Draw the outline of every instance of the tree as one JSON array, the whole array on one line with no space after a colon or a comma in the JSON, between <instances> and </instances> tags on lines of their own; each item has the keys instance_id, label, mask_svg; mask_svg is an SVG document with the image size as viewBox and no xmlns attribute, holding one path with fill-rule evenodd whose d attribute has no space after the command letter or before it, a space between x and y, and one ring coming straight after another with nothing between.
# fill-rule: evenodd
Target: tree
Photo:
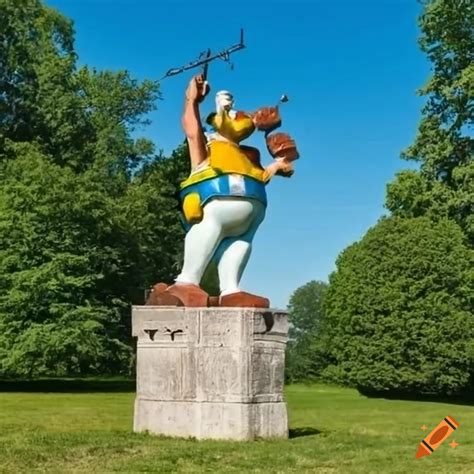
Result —
<instances>
[{"instance_id":1,"label":"tree","mask_svg":"<svg viewBox=\"0 0 474 474\"><path fill-rule=\"evenodd\" d=\"M331 361L324 374L329 379L355 386L364 391L379 391L450 394L466 389L474 372L474 319L472 315L473 275L474 252L466 244L465 236L458 225L446 218L435 223L427 218L392 218L383 219L358 242L346 249L338 259L336 272L331 276L326 298L327 348Z\"/></svg>"},{"instance_id":2,"label":"tree","mask_svg":"<svg viewBox=\"0 0 474 474\"><path fill-rule=\"evenodd\" d=\"M104 189L105 181L93 170L78 175L70 168L53 164L29 144L16 145L18 157L5 163L0 198L0 371L5 375L68 375L90 373L113 373L128 372L130 353L130 302L142 303L144 289L159 279L171 280L180 257L181 243L175 237L181 233L175 197L166 195L166 186L177 187L169 178L169 169L177 160L161 159L154 164L154 170L132 182L123 197L117 200Z\"/></svg>"},{"instance_id":3,"label":"tree","mask_svg":"<svg viewBox=\"0 0 474 474\"><path fill-rule=\"evenodd\" d=\"M290 338L298 342L302 339L305 334L318 330L324 315L323 307L325 294L327 287L327 283L313 280L298 288L292 295L288 306L289 318L291 325L289 334Z\"/></svg>"},{"instance_id":4,"label":"tree","mask_svg":"<svg viewBox=\"0 0 474 474\"><path fill-rule=\"evenodd\" d=\"M325 358L321 343L323 337L324 305L324 299L327 287L326 283L319 281L312 281L295 290L291 297L288 308L290 326L287 353L286 376L287 380L292 382L306 380L317 377L325 366Z\"/></svg>"},{"instance_id":5,"label":"tree","mask_svg":"<svg viewBox=\"0 0 474 474\"><path fill-rule=\"evenodd\" d=\"M425 86L420 90L420 94L426 97L426 103L422 111L422 118L415 141L402 155L403 159L416 161L420 165L418 170L402 171L387 188L386 207L396 216L414 217L426 215L435 220L447 217L454 219L466 233L472 245L474 236L474 139L471 131L474 121L474 4L467 0L432 0L424 2L424 9L419 22L421 31L420 46L432 63L433 73Z\"/></svg>"},{"instance_id":6,"label":"tree","mask_svg":"<svg viewBox=\"0 0 474 474\"><path fill-rule=\"evenodd\" d=\"M115 210L116 204L101 191L102 183L94 181L87 175L78 176L70 169L52 163L30 145L16 146L18 157L3 166L4 176L0 190L0 278L1 284L0 307L0 367L3 374L27 375L52 374L61 375L97 372L107 373L115 366L120 373L127 365L131 349L125 345L121 329L121 312L126 306L126 301L106 283L111 280L122 279L122 246L126 247L128 239L120 227Z\"/></svg>"},{"instance_id":7,"label":"tree","mask_svg":"<svg viewBox=\"0 0 474 474\"><path fill-rule=\"evenodd\" d=\"M180 219L179 183L184 180L189 172L189 153L186 145L180 145L169 158L162 156L148 163L135 175L122 199L123 223L135 242L135 246L129 248L129 254L131 265L128 280L130 287L137 293L128 295L130 301L137 302L142 302L143 292L156 282L161 281L171 283L180 270L183 254L184 229Z\"/></svg>"},{"instance_id":8,"label":"tree","mask_svg":"<svg viewBox=\"0 0 474 474\"><path fill-rule=\"evenodd\" d=\"M85 67L77 70L71 21L36 0L0 0L0 200L0 374L29 376L127 372L130 361L130 303L142 303L144 290L158 280L171 281L181 258L181 228L177 201L178 184L187 169L187 150L181 146L170 158L155 155L153 145L148 139L132 138L132 131L147 122L146 113L153 109L159 85L151 81L136 82L127 72L98 71Z\"/></svg>"},{"instance_id":9,"label":"tree","mask_svg":"<svg viewBox=\"0 0 474 474\"><path fill-rule=\"evenodd\" d=\"M60 160L65 160L84 146L87 133L86 111L80 107L81 98L76 94L72 75L74 71L76 58L73 48L72 23L54 10L43 6L41 2L36 0L0 0L0 7L0 158L4 153L5 141L36 142L48 153Z\"/></svg>"},{"instance_id":10,"label":"tree","mask_svg":"<svg viewBox=\"0 0 474 474\"><path fill-rule=\"evenodd\" d=\"M41 152L55 163L72 167L79 172L97 164L103 168L107 163L115 172L119 166L130 171L137 163L153 154L152 143L143 139L131 140L130 133L136 126L147 122L142 116L154 108L154 102L158 95L158 84L148 80L139 84L124 71L113 73L109 71L99 72L85 67L77 71L72 22L53 9L46 7L40 0L0 0L0 158L9 158L9 142L23 142L34 143Z\"/></svg>"}]
</instances>

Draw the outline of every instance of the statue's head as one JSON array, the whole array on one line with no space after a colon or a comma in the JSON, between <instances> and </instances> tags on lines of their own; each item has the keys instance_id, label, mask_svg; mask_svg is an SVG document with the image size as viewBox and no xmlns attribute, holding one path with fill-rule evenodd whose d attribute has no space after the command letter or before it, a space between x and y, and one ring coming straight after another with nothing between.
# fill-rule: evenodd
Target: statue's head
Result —
<instances>
[{"instance_id":1,"label":"statue's head","mask_svg":"<svg viewBox=\"0 0 474 474\"><path fill-rule=\"evenodd\" d=\"M216 112L210 114L207 118L206 122L210 125L221 135L234 143L238 143L249 137L255 129L255 126L252 117L247 113L233 110L234 100L232 94L227 91L219 91L216 95Z\"/></svg>"}]
</instances>

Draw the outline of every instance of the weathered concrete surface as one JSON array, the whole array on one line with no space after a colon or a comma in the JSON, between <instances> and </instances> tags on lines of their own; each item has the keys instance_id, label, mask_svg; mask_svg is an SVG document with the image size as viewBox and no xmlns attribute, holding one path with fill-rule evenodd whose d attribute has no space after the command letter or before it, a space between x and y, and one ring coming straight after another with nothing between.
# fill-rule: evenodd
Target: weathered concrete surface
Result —
<instances>
[{"instance_id":1,"label":"weathered concrete surface","mask_svg":"<svg viewBox=\"0 0 474 474\"><path fill-rule=\"evenodd\" d=\"M285 348L288 328L287 315L283 311L247 308L194 308L135 306L132 313L133 335L137 337L137 394L135 404L134 430L166 435L186 437L245 440L261 437L288 437L287 409L283 397Z\"/></svg>"}]
</instances>

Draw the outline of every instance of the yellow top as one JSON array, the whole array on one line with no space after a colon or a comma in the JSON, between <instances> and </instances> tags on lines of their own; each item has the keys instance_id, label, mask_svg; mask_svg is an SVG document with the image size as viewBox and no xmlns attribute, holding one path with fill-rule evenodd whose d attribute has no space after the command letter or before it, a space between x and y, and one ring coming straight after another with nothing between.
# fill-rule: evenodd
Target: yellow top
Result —
<instances>
[{"instance_id":1,"label":"yellow top","mask_svg":"<svg viewBox=\"0 0 474 474\"><path fill-rule=\"evenodd\" d=\"M193 174L187 179L181 183L181 189L200 182L220 175L233 174L238 174L250 177L262 182L267 182L265 171L251 162L237 144L227 141L213 140L208 145L208 152L209 166Z\"/></svg>"}]
</instances>

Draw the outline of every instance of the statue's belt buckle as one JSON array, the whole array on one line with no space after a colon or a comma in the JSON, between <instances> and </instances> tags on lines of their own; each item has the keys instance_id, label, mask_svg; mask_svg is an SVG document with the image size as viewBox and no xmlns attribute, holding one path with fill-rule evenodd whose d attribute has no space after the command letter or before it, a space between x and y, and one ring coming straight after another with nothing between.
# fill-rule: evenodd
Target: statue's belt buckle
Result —
<instances>
[{"instance_id":1,"label":"statue's belt buckle","mask_svg":"<svg viewBox=\"0 0 474 474\"><path fill-rule=\"evenodd\" d=\"M235 195L245 195L246 190L245 187L245 181L242 175L236 175L232 174L234 175L229 175L229 190L230 194Z\"/></svg>"}]
</instances>

